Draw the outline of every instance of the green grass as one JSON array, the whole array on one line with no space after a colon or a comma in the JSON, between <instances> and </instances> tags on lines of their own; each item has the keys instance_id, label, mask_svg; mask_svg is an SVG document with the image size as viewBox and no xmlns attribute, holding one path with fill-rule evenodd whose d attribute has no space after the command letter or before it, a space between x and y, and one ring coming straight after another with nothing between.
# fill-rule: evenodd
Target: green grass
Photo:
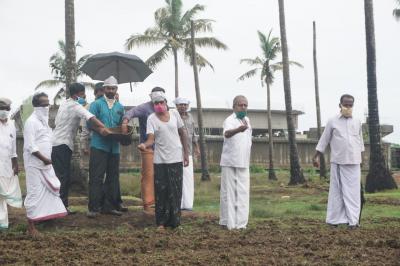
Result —
<instances>
[{"instance_id":1,"label":"green grass","mask_svg":"<svg viewBox=\"0 0 400 266\"><path fill-rule=\"evenodd\" d=\"M278 181L269 181L266 169L259 167L252 167L251 179L250 204L250 219L257 221L268 219L275 219L280 220L302 218L324 220L326 213L327 192L329 185L326 181L320 179L317 172L313 170L305 170L304 172L308 181L308 186L287 186L289 179L289 171L280 169L276 170ZM363 220L373 221L380 218L400 218L400 190L392 190L371 194L366 194L367 202L363 210ZM219 204L220 172L211 172L211 181L200 181L200 173L195 173L195 194L194 211L219 215ZM136 171L120 173L121 192L125 199L135 198L140 198L140 173ZM24 173L19 173L21 188L24 194L25 188L25 178ZM73 206L73 209L82 212L86 211L86 206Z\"/></svg>"}]
</instances>

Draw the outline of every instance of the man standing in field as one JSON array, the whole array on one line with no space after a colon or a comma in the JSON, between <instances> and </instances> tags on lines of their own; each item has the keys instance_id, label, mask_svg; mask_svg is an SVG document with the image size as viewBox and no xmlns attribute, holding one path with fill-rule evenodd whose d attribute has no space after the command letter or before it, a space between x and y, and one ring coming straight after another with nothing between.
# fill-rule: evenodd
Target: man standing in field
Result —
<instances>
[{"instance_id":1,"label":"man standing in field","mask_svg":"<svg viewBox=\"0 0 400 266\"><path fill-rule=\"evenodd\" d=\"M184 124L187 131L187 144L189 156L189 165L183 168L183 175L182 196L181 209L191 211L193 207L194 195L194 184L193 161L193 151L196 155L200 154L198 142L198 137L195 133L195 124L192 116L188 111L189 106L190 102L187 98L179 97L174 100L174 102ZM195 150L192 149L195 148Z\"/></svg>"},{"instance_id":2,"label":"man standing in field","mask_svg":"<svg viewBox=\"0 0 400 266\"><path fill-rule=\"evenodd\" d=\"M233 103L233 114L226 118L223 124L223 130L224 140L220 163L221 169L220 213L220 225L226 226L229 230L234 229L243 229L247 227L249 212L249 200L250 178L249 168L250 164L250 156L252 141L252 131L249 118L247 116L247 112L248 102L245 96L239 95L234 98Z\"/></svg>"},{"instance_id":3,"label":"man standing in field","mask_svg":"<svg viewBox=\"0 0 400 266\"><path fill-rule=\"evenodd\" d=\"M145 212L151 212L151 208L155 203L154 180L154 168L153 163L154 151L154 147L149 147L140 151L141 157L141 195L143 203L143 208ZM127 127L130 120L137 117L139 121L140 137L140 143L145 143L148 137L146 132L147 128L147 120L150 115L154 113L154 106L152 101L148 101L133 108L126 112L123 119L122 126L122 132L127 133L128 129ZM152 98L152 94L156 94L161 92L165 93L164 89L160 87L156 87L151 90L150 98Z\"/></svg>"},{"instance_id":4,"label":"man standing in field","mask_svg":"<svg viewBox=\"0 0 400 266\"><path fill-rule=\"evenodd\" d=\"M74 214L69 208L68 197L70 182L71 159L74 146L74 139L76 136L81 120L84 119L92 124L92 128L103 135L107 135L109 131L95 116L82 106L86 101L85 88L83 84L79 83L72 83L69 88L70 96L64 103L60 105L55 121L55 128L53 132L53 145L51 157L54 167L55 172L61 183L60 196L69 214Z\"/></svg>"},{"instance_id":5,"label":"man standing in field","mask_svg":"<svg viewBox=\"0 0 400 266\"><path fill-rule=\"evenodd\" d=\"M94 131L90 143L91 148L90 152L89 171L89 200L87 218L96 218L100 212L117 216L121 216L123 212L129 211L126 207L122 206L122 201L120 193L119 173L120 155L120 144L115 139L107 138ZM112 75L105 80L103 85L104 89L104 96L91 103L89 111L108 128L120 127L124 113L124 108L120 102L115 99L118 88L118 82Z\"/></svg>"},{"instance_id":6,"label":"man standing in field","mask_svg":"<svg viewBox=\"0 0 400 266\"><path fill-rule=\"evenodd\" d=\"M11 107L11 101L6 98L0 98L0 229L8 229L8 213L7 204L13 207L22 208L22 200L20 187L18 177L18 166L16 146L16 130L13 121L9 119L9 115Z\"/></svg>"},{"instance_id":7,"label":"man standing in field","mask_svg":"<svg viewBox=\"0 0 400 266\"><path fill-rule=\"evenodd\" d=\"M67 211L60 197L59 193L61 184L54 171L51 158L52 146L52 129L48 126L49 110L49 101L48 96L44 93L40 93L33 96L32 103L34 110L32 114L27 120L24 126L24 164L26 176L26 182L27 194L24 203L26 209L28 221L28 231L30 235L35 236L40 235L35 227L35 222L43 221L62 217L67 215Z\"/></svg>"},{"instance_id":8,"label":"man standing in field","mask_svg":"<svg viewBox=\"0 0 400 266\"><path fill-rule=\"evenodd\" d=\"M360 165L362 161L361 153L364 151L364 147L361 121L352 117L352 110L354 102L354 97L350 95L346 94L341 96L339 105L340 109L340 114L330 119L327 124L316 148L316 152L313 160L314 166L319 167L319 158L329 144L331 151L330 186L329 191L326 222L327 223L334 226L341 224L346 224L351 228L355 228L359 225L359 221L361 209L361 169Z\"/></svg>"}]
</instances>

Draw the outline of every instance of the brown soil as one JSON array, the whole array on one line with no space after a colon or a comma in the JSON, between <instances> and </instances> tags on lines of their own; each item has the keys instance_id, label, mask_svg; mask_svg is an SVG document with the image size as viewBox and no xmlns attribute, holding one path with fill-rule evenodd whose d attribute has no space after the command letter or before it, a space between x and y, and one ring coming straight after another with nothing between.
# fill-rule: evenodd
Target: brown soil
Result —
<instances>
[{"instance_id":1,"label":"brown soil","mask_svg":"<svg viewBox=\"0 0 400 266\"><path fill-rule=\"evenodd\" d=\"M181 265L235 265L239 264L256 265L400 265L400 227L381 226L371 229L364 227L350 231L346 227L333 229L316 220L297 219L281 222L269 220L250 225L249 229L241 231L228 231L217 225L217 217L189 212L183 213L182 226L178 229L159 232L155 229L153 216L144 214L138 210L132 210L120 217L103 215L95 219L88 219L83 212L38 226L44 236L35 240L11 226L9 233L0 233L0 265L11 264L37 265L42 264L76 265L80 264L139 265L166 265L170 264ZM12 208L10 215L11 221L14 225L24 221L24 212ZM375 221L375 223L400 224L400 219L393 218L389 220Z\"/></svg>"}]
</instances>

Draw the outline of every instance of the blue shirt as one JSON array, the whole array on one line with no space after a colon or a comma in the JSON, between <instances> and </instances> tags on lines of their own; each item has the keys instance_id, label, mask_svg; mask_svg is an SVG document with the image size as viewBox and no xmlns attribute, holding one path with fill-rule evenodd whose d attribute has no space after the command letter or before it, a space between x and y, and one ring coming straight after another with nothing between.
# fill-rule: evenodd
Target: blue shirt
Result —
<instances>
[{"instance_id":1,"label":"blue shirt","mask_svg":"<svg viewBox=\"0 0 400 266\"><path fill-rule=\"evenodd\" d=\"M117 100L110 110L108 106L104 96L91 103L89 111L97 117L107 128L111 128L120 126L122 122L122 118L124 114L124 108ZM120 153L120 146L118 142L112 139L101 136L98 132L93 131L93 133L90 144L91 147L102 150L109 153L118 154Z\"/></svg>"},{"instance_id":2,"label":"blue shirt","mask_svg":"<svg viewBox=\"0 0 400 266\"><path fill-rule=\"evenodd\" d=\"M125 114L124 118L128 118L126 119L130 120L133 118L137 117L139 121L140 139L140 143L144 143L147 139L146 128L147 130L147 119L154 111L153 103L150 101L148 102L147 102L132 108Z\"/></svg>"}]
</instances>

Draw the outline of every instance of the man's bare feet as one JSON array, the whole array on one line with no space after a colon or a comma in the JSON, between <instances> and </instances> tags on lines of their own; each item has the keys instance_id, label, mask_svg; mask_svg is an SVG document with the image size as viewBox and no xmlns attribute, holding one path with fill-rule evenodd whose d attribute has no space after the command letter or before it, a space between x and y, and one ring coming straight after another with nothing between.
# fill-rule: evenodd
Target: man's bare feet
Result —
<instances>
[{"instance_id":1,"label":"man's bare feet","mask_svg":"<svg viewBox=\"0 0 400 266\"><path fill-rule=\"evenodd\" d=\"M28 235L29 235L34 238L38 238L42 236L42 234L35 228L34 223L33 221L28 221L28 227L27 231Z\"/></svg>"},{"instance_id":2,"label":"man's bare feet","mask_svg":"<svg viewBox=\"0 0 400 266\"><path fill-rule=\"evenodd\" d=\"M165 226L161 225L157 227L157 231L160 232L164 232L165 230Z\"/></svg>"}]
</instances>

